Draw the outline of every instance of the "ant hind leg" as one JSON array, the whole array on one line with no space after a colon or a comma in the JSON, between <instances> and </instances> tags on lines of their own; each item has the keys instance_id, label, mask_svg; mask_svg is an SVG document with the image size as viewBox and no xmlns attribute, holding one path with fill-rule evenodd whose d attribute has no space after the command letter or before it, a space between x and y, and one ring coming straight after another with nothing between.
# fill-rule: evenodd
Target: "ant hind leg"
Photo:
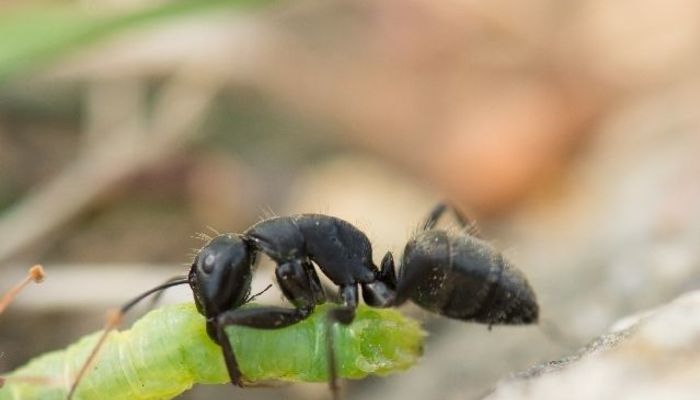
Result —
<instances>
[{"instance_id":1,"label":"ant hind leg","mask_svg":"<svg viewBox=\"0 0 700 400\"><path fill-rule=\"evenodd\" d=\"M448 208L451 209L458 223L469 235L481 238L480 230L474 220L464 215L454 207L450 206L443 202L440 202L435 206L426 219L423 226L423 230L429 230L434 228L441 217Z\"/></svg>"},{"instance_id":2,"label":"ant hind leg","mask_svg":"<svg viewBox=\"0 0 700 400\"><path fill-rule=\"evenodd\" d=\"M423 230L430 230L434 228L440 218L444 213L447 208L447 204L443 202L439 202L431 211L425 221L423 225Z\"/></svg>"},{"instance_id":3,"label":"ant hind leg","mask_svg":"<svg viewBox=\"0 0 700 400\"><path fill-rule=\"evenodd\" d=\"M453 208L453 213L459 224L463 228L467 234L478 238L482 238L480 230L478 226L474 220L470 218L465 216L461 213L455 208Z\"/></svg>"}]
</instances>

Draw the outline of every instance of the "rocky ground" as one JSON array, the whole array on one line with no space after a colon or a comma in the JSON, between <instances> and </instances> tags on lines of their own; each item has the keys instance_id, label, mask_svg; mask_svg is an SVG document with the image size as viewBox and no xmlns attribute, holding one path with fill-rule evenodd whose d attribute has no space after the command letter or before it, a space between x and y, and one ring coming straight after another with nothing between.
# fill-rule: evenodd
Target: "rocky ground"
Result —
<instances>
[{"instance_id":1,"label":"rocky ground","mask_svg":"<svg viewBox=\"0 0 700 400\"><path fill-rule=\"evenodd\" d=\"M700 390L700 291L693 291L665 305L619 320L609 332L601 336L571 356L539 365L500 382L486 400L559 399L563 398L580 400L605 399L697 399Z\"/></svg>"}]
</instances>

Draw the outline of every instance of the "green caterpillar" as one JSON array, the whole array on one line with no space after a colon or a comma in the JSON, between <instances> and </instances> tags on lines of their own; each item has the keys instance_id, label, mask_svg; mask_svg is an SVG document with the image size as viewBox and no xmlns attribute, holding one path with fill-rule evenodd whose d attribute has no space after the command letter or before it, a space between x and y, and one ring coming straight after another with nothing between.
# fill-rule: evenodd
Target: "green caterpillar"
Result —
<instances>
[{"instance_id":1,"label":"green caterpillar","mask_svg":"<svg viewBox=\"0 0 700 400\"><path fill-rule=\"evenodd\" d=\"M130 330L111 333L102 349L95 364L85 376L75 394L75 399L96 399L101 398L139 400L172 398L196 384L223 384L229 380L220 347L211 341L206 334L204 318L197 312L192 303L164 307L153 311L136 322ZM325 313L330 305L322 305L307 319L289 327L277 330L264 330L242 327L227 327L227 332L238 357L241 369L249 383L273 380L296 382L321 382L327 380L327 358ZM407 369L414 364L421 353L424 334L418 323L391 309L377 309L359 306L355 321L349 326L336 326L334 335L339 375L344 378L359 379L371 374L384 375ZM73 378L95 344L100 332L85 337L65 349L42 355L7 376L8 380L0 392L0 399L65 399ZM12 380L24 376L54 379L60 384L52 385L23 383L21 379Z\"/></svg>"}]
</instances>

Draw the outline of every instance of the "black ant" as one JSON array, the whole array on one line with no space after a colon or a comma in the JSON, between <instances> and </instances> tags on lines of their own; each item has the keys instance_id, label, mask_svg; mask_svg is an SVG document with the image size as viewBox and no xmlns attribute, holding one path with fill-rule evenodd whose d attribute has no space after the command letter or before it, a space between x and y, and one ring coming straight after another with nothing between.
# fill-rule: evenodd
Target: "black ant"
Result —
<instances>
[{"instance_id":1,"label":"black ant","mask_svg":"<svg viewBox=\"0 0 700 400\"><path fill-rule=\"evenodd\" d=\"M428 310L451 318L488 324L528 324L538 322L538 307L534 292L521 272L516 269L498 252L473 232L473 226L455 211L464 230L456 233L434 228L448 206L440 203L429 215L421 230L405 247L398 278L392 253L387 252L378 269L373 262L371 243L365 234L345 220L322 214L307 214L270 218L257 223L241 234L223 234L215 237L198 251L187 276L171 280L142 294L126 304L109 324L105 334L117 325L122 315L146 296L169 287L182 284L190 284L198 311L205 316L208 335L221 346L232 384L243 387L246 383L224 330L225 326L234 325L263 329L278 329L294 324L308 317L317 305L326 302L326 296L313 263L338 287L338 306L328 314L328 330L336 323L349 324L353 321L359 297L358 286L367 305L380 308L398 306L409 300ZM282 292L294 307L263 306L254 308L240 308L255 297L250 295L253 266L259 253L269 256L276 264L275 275ZM338 394L337 376L331 330L328 338L330 386L335 399ZM79 374L69 394L69 399L96 352L97 347Z\"/></svg>"}]
</instances>

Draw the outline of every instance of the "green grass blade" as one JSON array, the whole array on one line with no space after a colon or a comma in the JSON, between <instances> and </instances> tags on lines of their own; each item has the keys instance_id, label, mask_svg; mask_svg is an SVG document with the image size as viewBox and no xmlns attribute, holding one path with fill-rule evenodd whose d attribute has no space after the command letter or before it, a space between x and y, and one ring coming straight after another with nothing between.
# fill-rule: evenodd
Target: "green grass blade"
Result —
<instances>
[{"instance_id":1,"label":"green grass blade","mask_svg":"<svg viewBox=\"0 0 700 400\"><path fill-rule=\"evenodd\" d=\"M117 33L174 17L218 9L240 9L269 4L273 0L185 0L169 2L152 8L124 13L95 13L84 7L80 7L75 4L51 5L17 8L5 8L0 15L0 83L20 73L30 72L68 53Z\"/></svg>"}]
</instances>

